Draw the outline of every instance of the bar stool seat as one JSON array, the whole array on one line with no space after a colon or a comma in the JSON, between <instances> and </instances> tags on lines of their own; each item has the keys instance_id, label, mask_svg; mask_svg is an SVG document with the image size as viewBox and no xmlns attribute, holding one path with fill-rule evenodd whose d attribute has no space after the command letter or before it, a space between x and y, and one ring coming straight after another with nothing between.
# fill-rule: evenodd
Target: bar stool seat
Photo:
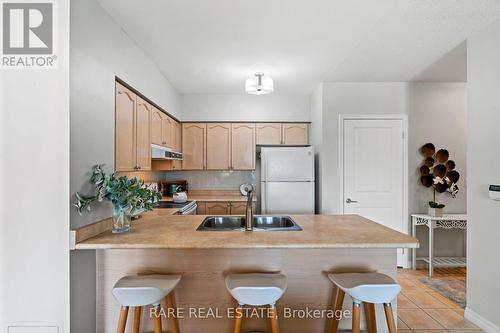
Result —
<instances>
[{"instance_id":1,"label":"bar stool seat","mask_svg":"<svg viewBox=\"0 0 500 333\"><path fill-rule=\"evenodd\" d=\"M181 275L145 275L143 276L127 276L120 279L115 285L112 291L113 294L119 303L123 306L142 306L159 304L163 298L171 292L177 285L181 279Z\"/></svg>"},{"instance_id":2,"label":"bar stool seat","mask_svg":"<svg viewBox=\"0 0 500 333\"><path fill-rule=\"evenodd\" d=\"M271 322L272 333L279 333L279 329L278 318L275 304L283 295L287 286L287 279L285 275L281 274L259 273L251 273L249 274L231 274L226 277L226 286L231 295L235 298L239 305L236 312L233 333L240 333L242 321L242 308L244 305L257 306L269 305L269 310L268 315Z\"/></svg>"},{"instance_id":3,"label":"bar stool seat","mask_svg":"<svg viewBox=\"0 0 500 333\"><path fill-rule=\"evenodd\" d=\"M384 274L375 272L371 273L352 273L330 274L328 275L329 279L346 293L356 300L363 302L380 304L381 303L389 303L393 301L400 292L401 288L392 278Z\"/></svg>"},{"instance_id":4,"label":"bar stool seat","mask_svg":"<svg viewBox=\"0 0 500 333\"><path fill-rule=\"evenodd\" d=\"M175 304L173 295L173 291L181 279L181 275L162 275L158 274L151 275L126 276L117 281L113 288L112 293L121 306L120 314L117 331L119 333L124 333L126 325L129 307L134 307L134 323L133 332L138 333L140 326L142 307L149 305L153 306L154 333L162 333L162 328L160 304L164 298L167 308L175 309ZM169 317L172 333L179 333L179 327L176 316Z\"/></svg>"},{"instance_id":5,"label":"bar stool seat","mask_svg":"<svg viewBox=\"0 0 500 333\"><path fill-rule=\"evenodd\" d=\"M233 297L237 300L239 304L246 305L258 306L274 304L282 297L286 289L286 276L282 274L268 274L252 273L250 274L231 274L226 277L226 286Z\"/></svg>"},{"instance_id":6,"label":"bar stool seat","mask_svg":"<svg viewBox=\"0 0 500 333\"><path fill-rule=\"evenodd\" d=\"M369 333L377 333L377 328L376 321L375 304L383 304L386 320L390 333L396 333L396 327L391 302L396 298L402 288L389 276L375 272L370 273L349 273L329 274L328 277L338 288L335 302L335 312L342 310L344 295L347 294L353 299L352 316L352 333L360 333L360 318L361 304L364 303L366 322ZM332 325L331 332L336 333L341 317L335 316Z\"/></svg>"}]
</instances>

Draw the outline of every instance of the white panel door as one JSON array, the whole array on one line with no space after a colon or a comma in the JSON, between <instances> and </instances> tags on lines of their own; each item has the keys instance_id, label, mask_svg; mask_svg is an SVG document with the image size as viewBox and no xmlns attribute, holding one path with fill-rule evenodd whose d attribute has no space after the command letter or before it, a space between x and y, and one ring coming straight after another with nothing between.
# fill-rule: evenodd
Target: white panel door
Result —
<instances>
[{"instance_id":1,"label":"white panel door","mask_svg":"<svg viewBox=\"0 0 500 333\"><path fill-rule=\"evenodd\" d=\"M343 210L345 214L357 214L401 232L405 232L403 211L404 205L404 151L403 120L393 119L383 119L361 120L344 119L344 163L343 168L344 176ZM403 264L402 251L398 251L398 266Z\"/></svg>"},{"instance_id":2,"label":"white panel door","mask_svg":"<svg viewBox=\"0 0 500 333\"><path fill-rule=\"evenodd\" d=\"M314 152L313 147L286 147L282 148L275 147L271 148L261 148L262 166L263 170L262 179L266 181L314 181Z\"/></svg>"},{"instance_id":3,"label":"white panel door","mask_svg":"<svg viewBox=\"0 0 500 333\"><path fill-rule=\"evenodd\" d=\"M314 214L315 205L314 202L314 182L261 182L261 189L262 211L263 214Z\"/></svg>"}]
</instances>

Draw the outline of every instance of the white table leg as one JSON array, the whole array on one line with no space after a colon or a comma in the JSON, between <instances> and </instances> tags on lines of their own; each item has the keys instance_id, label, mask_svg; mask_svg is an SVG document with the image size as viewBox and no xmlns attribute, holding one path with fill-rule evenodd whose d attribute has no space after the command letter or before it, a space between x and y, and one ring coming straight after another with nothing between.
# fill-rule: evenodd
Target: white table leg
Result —
<instances>
[{"instance_id":1,"label":"white table leg","mask_svg":"<svg viewBox=\"0 0 500 333\"><path fill-rule=\"evenodd\" d=\"M433 256L434 258L433 249L433 236L434 238L433 231L433 224L431 220L429 224L428 223L429 231L429 263L428 267L429 271L429 276L432 277L433 273Z\"/></svg>"},{"instance_id":2,"label":"white table leg","mask_svg":"<svg viewBox=\"0 0 500 333\"><path fill-rule=\"evenodd\" d=\"M417 249L415 248L413 249L412 250L412 269L415 270L416 268L416 253ZM412 218L412 237L415 237L416 239L416 226Z\"/></svg>"}]
</instances>

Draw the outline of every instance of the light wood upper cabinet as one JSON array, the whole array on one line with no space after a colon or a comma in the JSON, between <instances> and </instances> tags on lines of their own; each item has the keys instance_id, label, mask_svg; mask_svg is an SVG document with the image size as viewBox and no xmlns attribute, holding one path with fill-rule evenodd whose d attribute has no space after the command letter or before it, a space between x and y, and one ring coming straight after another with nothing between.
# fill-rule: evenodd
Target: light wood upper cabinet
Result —
<instances>
[{"instance_id":1,"label":"light wood upper cabinet","mask_svg":"<svg viewBox=\"0 0 500 333\"><path fill-rule=\"evenodd\" d=\"M288 145L307 145L309 140L308 139L309 134L308 131L308 124L302 123L285 123L281 126L283 126L283 144Z\"/></svg>"},{"instance_id":2,"label":"light wood upper cabinet","mask_svg":"<svg viewBox=\"0 0 500 333\"><path fill-rule=\"evenodd\" d=\"M231 169L238 170L251 170L255 169L255 158L256 154L255 149L256 146L255 141L255 123L233 123L231 126Z\"/></svg>"},{"instance_id":3,"label":"light wood upper cabinet","mask_svg":"<svg viewBox=\"0 0 500 333\"><path fill-rule=\"evenodd\" d=\"M163 129L162 131L164 113L159 110L155 107L153 105L152 109L151 118L151 143L159 145L163 145Z\"/></svg>"},{"instance_id":4,"label":"light wood upper cabinet","mask_svg":"<svg viewBox=\"0 0 500 333\"><path fill-rule=\"evenodd\" d=\"M115 171L131 171L135 170L136 165L135 122L136 96L132 91L120 84L116 82L115 103Z\"/></svg>"},{"instance_id":5,"label":"light wood upper cabinet","mask_svg":"<svg viewBox=\"0 0 500 333\"><path fill-rule=\"evenodd\" d=\"M282 123L257 123L256 128L256 144L261 145L280 145L282 142Z\"/></svg>"},{"instance_id":6,"label":"light wood upper cabinet","mask_svg":"<svg viewBox=\"0 0 500 333\"><path fill-rule=\"evenodd\" d=\"M167 115L164 114L164 116L162 120L162 130L163 136L162 134L163 145L173 149L174 148L175 134L175 122L172 118Z\"/></svg>"},{"instance_id":7,"label":"light wood upper cabinet","mask_svg":"<svg viewBox=\"0 0 500 333\"><path fill-rule=\"evenodd\" d=\"M230 203L228 202L207 202L205 208L205 214L208 215L229 215L230 213Z\"/></svg>"},{"instance_id":8,"label":"light wood upper cabinet","mask_svg":"<svg viewBox=\"0 0 500 333\"><path fill-rule=\"evenodd\" d=\"M151 170L151 142L150 119L152 109L151 105L139 97L137 97L136 110L136 168L140 170Z\"/></svg>"},{"instance_id":9,"label":"light wood upper cabinet","mask_svg":"<svg viewBox=\"0 0 500 333\"><path fill-rule=\"evenodd\" d=\"M174 147L173 149L177 152L182 152L182 127L180 123L175 121L174 126ZM182 161L178 160L174 160L172 169L175 170L181 170L182 168Z\"/></svg>"},{"instance_id":10,"label":"light wood upper cabinet","mask_svg":"<svg viewBox=\"0 0 500 333\"><path fill-rule=\"evenodd\" d=\"M189 170L203 170L205 167L206 135L206 123L184 123L182 126L182 146L183 156L182 169Z\"/></svg>"},{"instance_id":11,"label":"light wood upper cabinet","mask_svg":"<svg viewBox=\"0 0 500 333\"><path fill-rule=\"evenodd\" d=\"M230 169L231 163L231 153L230 149L231 139L231 124L225 123L207 123L206 154L206 170L226 170Z\"/></svg>"}]
</instances>

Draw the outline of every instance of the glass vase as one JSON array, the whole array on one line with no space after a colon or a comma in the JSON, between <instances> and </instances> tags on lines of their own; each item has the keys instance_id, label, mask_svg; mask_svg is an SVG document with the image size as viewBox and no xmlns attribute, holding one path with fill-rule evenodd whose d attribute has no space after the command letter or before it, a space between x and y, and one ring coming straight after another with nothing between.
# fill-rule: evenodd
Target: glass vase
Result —
<instances>
[{"instance_id":1,"label":"glass vase","mask_svg":"<svg viewBox=\"0 0 500 333\"><path fill-rule=\"evenodd\" d=\"M113 210L113 224L112 233L124 233L130 231L131 225L131 218L129 214L128 215L128 210L118 207L114 207Z\"/></svg>"}]
</instances>

